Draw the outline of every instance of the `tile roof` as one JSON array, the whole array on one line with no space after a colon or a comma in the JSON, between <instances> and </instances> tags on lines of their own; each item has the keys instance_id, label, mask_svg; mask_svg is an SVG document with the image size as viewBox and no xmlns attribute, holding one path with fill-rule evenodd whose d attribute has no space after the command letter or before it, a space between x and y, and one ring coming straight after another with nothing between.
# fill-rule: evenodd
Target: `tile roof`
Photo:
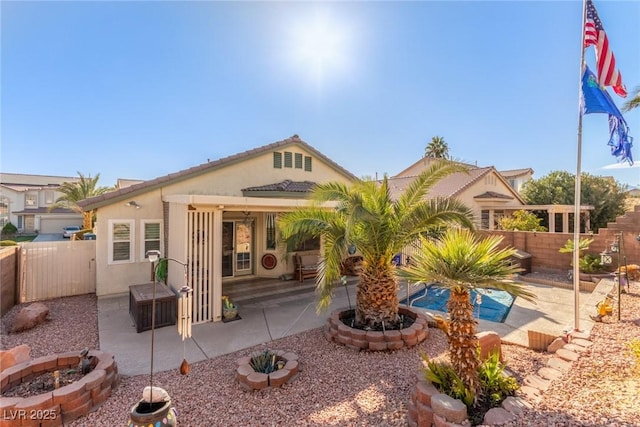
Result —
<instances>
[{"instance_id":1,"label":"tile roof","mask_svg":"<svg viewBox=\"0 0 640 427\"><path fill-rule=\"evenodd\" d=\"M290 145L298 145L313 154L319 159L325 162L338 171L354 180L358 179L355 175L343 168L333 161L305 142L298 135L294 135L286 139L223 158L196 166L174 173L116 190L78 202L79 206L86 210L90 210L102 206L108 205L135 195L142 193L206 173L216 169L232 165L253 157L267 153L275 149L280 149Z\"/></svg>"},{"instance_id":2,"label":"tile roof","mask_svg":"<svg viewBox=\"0 0 640 427\"><path fill-rule=\"evenodd\" d=\"M296 182L288 179L278 183L264 185L260 186L250 187L242 189L243 192L248 191L276 191L285 192L306 193L310 191L317 183L309 181Z\"/></svg>"},{"instance_id":3,"label":"tile roof","mask_svg":"<svg viewBox=\"0 0 640 427\"><path fill-rule=\"evenodd\" d=\"M510 200L514 199L514 197L499 193L492 191L488 191L486 192L473 197L475 198L473 199L493 199L491 198L506 199Z\"/></svg>"},{"instance_id":4,"label":"tile roof","mask_svg":"<svg viewBox=\"0 0 640 427\"><path fill-rule=\"evenodd\" d=\"M463 172L454 173L442 179L433 186L427 196L427 198L446 197L456 197L465 189L478 180L495 169L492 166L487 168L476 168L470 169L467 173ZM410 177L388 178L389 186L392 198L395 199L410 186L416 177L411 175Z\"/></svg>"},{"instance_id":5,"label":"tile roof","mask_svg":"<svg viewBox=\"0 0 640 427\"><path fill-rule=\"evenodd\" d=\"M522 168L524 169L519 169L509 170L499 171L500 174L507 178L512 177L516 177L521 175L532 174L534 173L533 169L529 168Z\"/></svg>"},{"instance_id":6,"label":"tile roof","mask_svg":"<svg viewBox=\"0 0 640 427\"><path fill-rule=\"evenodd\" d=\"M38 207L40 208L26 209L19 211L13 211L12 214L68 214L79 213L71 209L65 208L55 208L49 211L47 207Z\"/></svg>"}]
</instances>

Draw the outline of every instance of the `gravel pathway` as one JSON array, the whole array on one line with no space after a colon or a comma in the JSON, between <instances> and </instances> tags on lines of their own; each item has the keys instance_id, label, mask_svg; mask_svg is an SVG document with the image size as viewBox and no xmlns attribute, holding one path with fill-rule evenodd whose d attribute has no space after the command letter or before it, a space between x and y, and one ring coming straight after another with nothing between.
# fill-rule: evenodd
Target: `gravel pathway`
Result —
<instances>
[{"instance_id":1,"label":"gravel pathway","mask_svg":"<svg viewBox=\"0 0 640 427\"><path fill-rule=\"evenodd\" d=\"M406 426L407 403L421 365L421 352L432 358L446 358L447 342L441 331L433 329L427 341L414 348L390 353L357 352L328 342L319 329L272 341L267 348L293 351L300 356L302 371L295 381L281 389L247 392L241 390L234 380L236 359L267 347L258 346L197 363L192 363L189 375L182 377L176 369L154 375L154 383L168 391L178 412L179 426ZM622 321L617 323L617 313L594 326L591 339L594 343L574 364L571 371L555 381L539 403L509 426L640 426L640 368L634 370L634 361L625 343L640 338L640 284L633 282L630 293L622 296ZM89 295L45 301L50 310L50 321L32 330L16 334L6 334L9 323L20 307L16 306L2 318L2 348L6 349L19 344L30 344L33 358L57 352L81 350L86 347L98 348L96 296ZM123 377L121 384L100 408L70 424L74 426L108 426L125 425L131 408L141 396L141 391L149 382L149 375ZM543 367L551 355L512 345L503 345L504 361L519 380Z\"/></svg>"}]
</instances>

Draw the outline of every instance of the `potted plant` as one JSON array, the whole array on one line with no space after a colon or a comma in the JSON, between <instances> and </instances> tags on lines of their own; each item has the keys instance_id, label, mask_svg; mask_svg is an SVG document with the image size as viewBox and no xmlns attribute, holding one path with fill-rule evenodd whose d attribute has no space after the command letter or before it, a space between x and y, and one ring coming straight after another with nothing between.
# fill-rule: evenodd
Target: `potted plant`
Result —
<instances>
[{"instance_id":1,"label":"potted plant","mask_svg":"<svg viewBox=\"0 0 640 427\"><path fill-rule=\"evenodd\" d=\"M232 320L236 318L238 314L238 306L232 302L228 296L222 295L223 309L223 320Z\"/></svg>"}]
</instances>

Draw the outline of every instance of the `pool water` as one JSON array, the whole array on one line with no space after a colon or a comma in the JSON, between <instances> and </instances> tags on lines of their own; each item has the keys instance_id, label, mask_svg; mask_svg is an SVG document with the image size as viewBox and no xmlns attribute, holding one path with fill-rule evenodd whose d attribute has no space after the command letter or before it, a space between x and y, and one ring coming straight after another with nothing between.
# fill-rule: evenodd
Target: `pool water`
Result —
<instances>
[{"instance_id":1,"label":"pool water","mask_svg":"<svg viewBox=\"0 0 640 427\"><path fill-rule=\"evenodd\" d=\"M471 290L471 301L474 307L474 317L495 322L504 322L514 301L514 297L507 292L494 289L479 289L477 290ZM447 313L447 304L450 292L447 288L440 287L436 285L432 285L427 288L426 297L422 297L426 294L422 291L416 293L410 297L411 305L416 307L444 312ZM481 297L481 301L478 305L477 297L479 293ZM400 302L407 305L406 298Z\"/></svg>"}]
</instances>

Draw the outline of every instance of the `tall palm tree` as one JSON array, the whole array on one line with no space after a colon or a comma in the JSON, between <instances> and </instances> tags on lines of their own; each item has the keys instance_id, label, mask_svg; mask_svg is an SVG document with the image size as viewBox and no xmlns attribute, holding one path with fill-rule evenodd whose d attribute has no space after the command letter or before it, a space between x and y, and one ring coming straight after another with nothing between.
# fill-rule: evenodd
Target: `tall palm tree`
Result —
<instances>
[{"instance_id":1,"label":"tall palm tree","mask_svg":"<svg viewBox=\"0 0 640 427\"><path fill-rule=\"evenodd\" d=\"M319 185L312 192L312 205L284 214L280 219L279 226L288 251L292 251L302 242L310 238L322 238L322 259L316 281L319 295L318 310L326 309L331 300L334 287L340 276L341 263L347 256L348 248L354 244L363 258L362 269L356 291L355 320L358 327L377 329L383 326L390 329L399 322L397 270L391 260L408 245L415 243L420 235L448 225L459 225L473 227L471 210L459 201L446 198L424 199L430 188L447 175L466 170L461 165L446 161L437 161L417 177L413 182L395 201L392 197L386 176L381 182L369 181L359 181L349 186L341 183L330 183ZM330 210L318 204L331 201L335 202L335 209Z\"/></svg>"},{"instance_id":2,"label":"tall palm tree","mask_svg":"<svg viewBox=\"0 0 640 427\"><path fill-rule=\"evenodd\" d=\"M63 194L49 208L50 211L56 208L68 208L83 215L83 229L91 228L92 224L91 215L85 211L76 203L87 198L103 194L113 190L112 187L98 186L100 174L98 173L93 179L89 176L85 176L78 171L79 181L71 182L65 182L58 187L57 191Z\"/></svg>"},{"instance_id":3,"label":"tall palm tree","mask_svg":"<svg viewBox=\"0 0 640 427\"><path fill-rule=\"evenodd\" d=\"M438 136L434 136L428 144L425 149L425 157L436 158L448 159L449 157L448 146L443 137Z\"/></svg>"},{"instance_id":4,"label":"tall palm tree","mask_svg":"<svg viewBox=\"0 0 640 427\"><path fill-rule=\"evenodd\" d=\"M640 86L639 86L635 88L634 92L629 100L626 101L622 108L622 112L627 112L639 107L640 107Z\"/></svg>"},{"instance_id":5,"label":"tall palm tree","mask_svg":"<svg viewBox=\"0 0 640 427\"><path fill-rule=\"evenodd\" d=\"M470 290L492 288L506 291L515 296L519 296L532 301L535 296L520 284L506 280L520 269L510 264L506 260L516 252L513 248L498 249L503 236L491 236L481 239L469 230L459 229L449 229L440 240L421 238L421 250L412 257L412 264L399 271L400 276L412 281L436 282L451 291L447 306L449 315L448 336L451 363L453 368L468 389L477 397L479 392L478 366L480 362L477 350L477 342L473 309L470 299Z\"/></svg>"}]
</instances>

